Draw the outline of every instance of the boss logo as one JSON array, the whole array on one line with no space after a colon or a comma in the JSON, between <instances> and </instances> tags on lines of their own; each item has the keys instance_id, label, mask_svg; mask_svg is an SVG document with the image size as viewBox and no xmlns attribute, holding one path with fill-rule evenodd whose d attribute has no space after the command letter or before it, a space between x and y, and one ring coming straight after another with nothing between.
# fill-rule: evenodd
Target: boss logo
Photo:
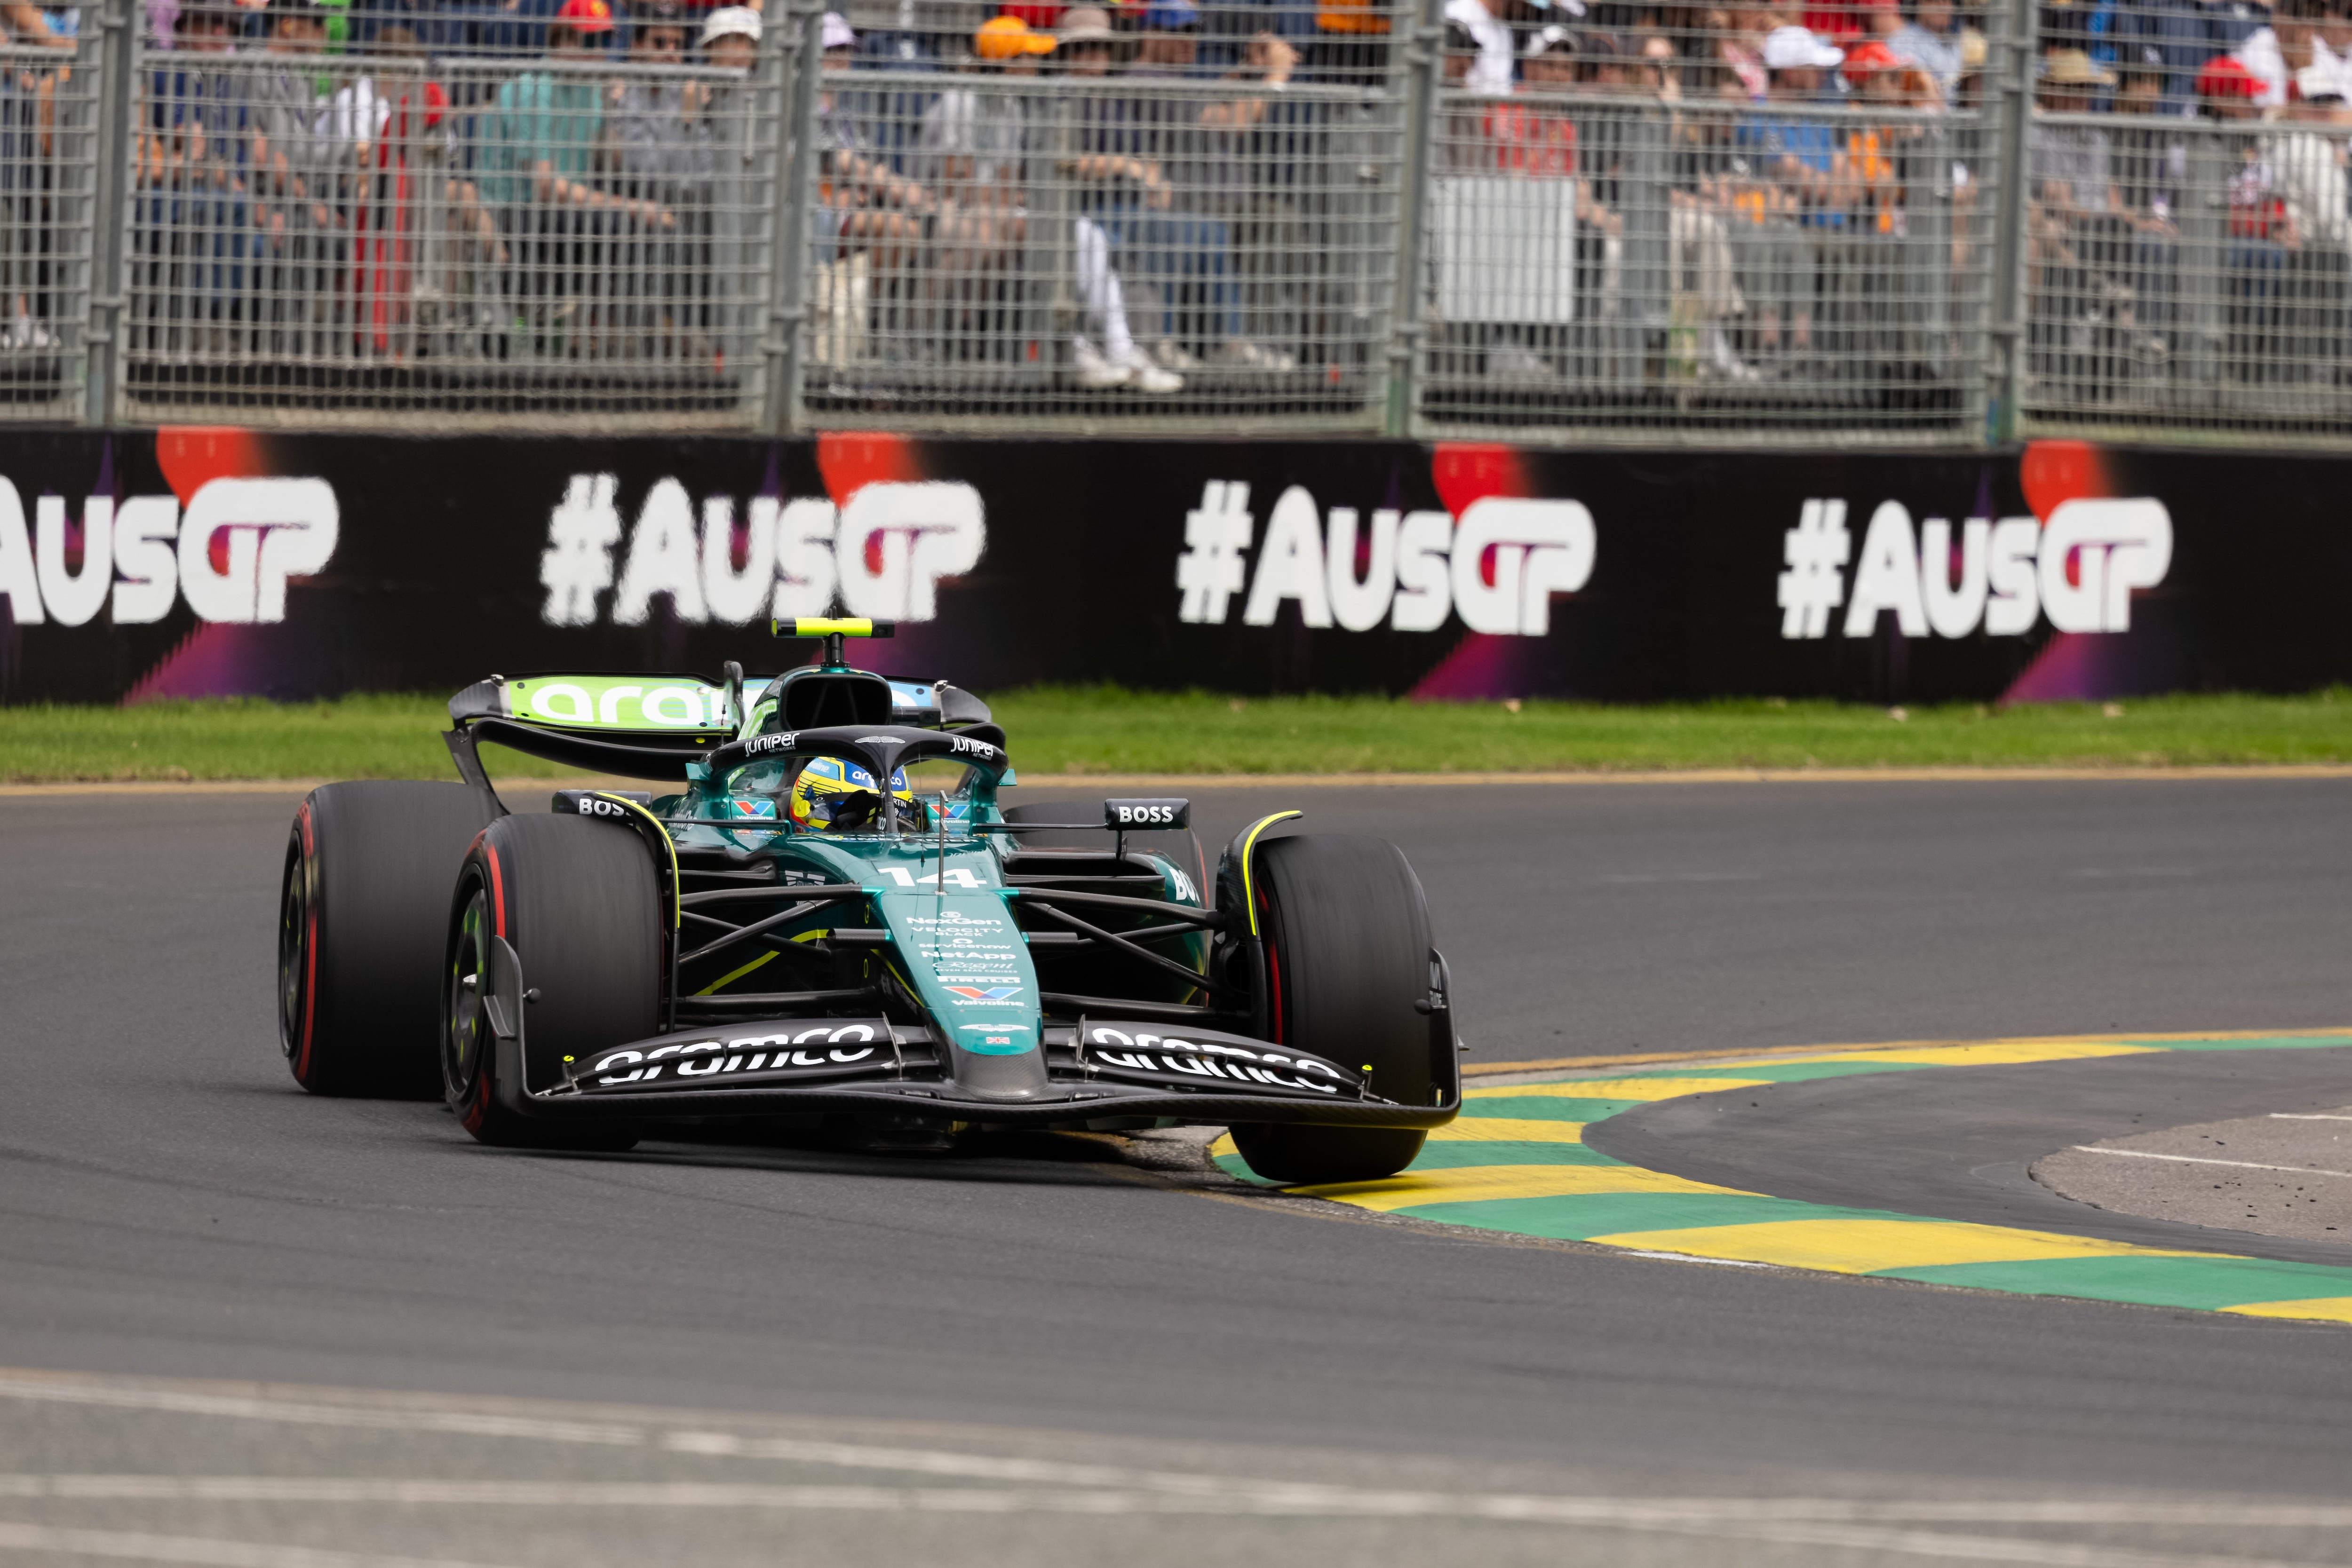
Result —
<instances>
[{"instance_id":1,"label":"boss logo","mask_svg":"<svg viewBox=\"0 0 2352 1568\"><path fill-rule=\"evenodd\" d=\"M583 790L562 790L554 793L551 804L551 810L558 814L574 814L585 817L624 819L631 815L630 808L623 801L633 801L639 805L648 805L653 798L649 792L631 791L593 792Z\"/></svg>"},{"instance_id":2,"label":"boss logo","mask_svg":"<svg viewBox=\"0 0 2352 1568\"><path fill-rule=\"evenodd\" d=\"M1189 826L1189 800L1184 799L1114 799L1105 800L1105 825L1114 829L1181 829Z\"/></svg>"}]
</instances>

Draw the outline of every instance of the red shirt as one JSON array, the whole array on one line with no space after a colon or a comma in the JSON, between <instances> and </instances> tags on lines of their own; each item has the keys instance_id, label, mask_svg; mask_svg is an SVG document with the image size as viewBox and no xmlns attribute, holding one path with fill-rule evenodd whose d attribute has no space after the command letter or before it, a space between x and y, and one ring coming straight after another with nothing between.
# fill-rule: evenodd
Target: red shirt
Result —
<instances>
[{"instance_id":1,"label":"red shirt","mask_svg":"<svg viewBox=\"0 0 2352 1568\"><path fill-rule=\"evenodd\" d=\"M1576 131L1573 122L1563 114L1542 111L1523 99L1510 99L1495 104L1486 111L1483 123L1486 135L1494 147L1496 169L1541 177L1567 177L1576 173Z\"/></svg>"}]
</instances>

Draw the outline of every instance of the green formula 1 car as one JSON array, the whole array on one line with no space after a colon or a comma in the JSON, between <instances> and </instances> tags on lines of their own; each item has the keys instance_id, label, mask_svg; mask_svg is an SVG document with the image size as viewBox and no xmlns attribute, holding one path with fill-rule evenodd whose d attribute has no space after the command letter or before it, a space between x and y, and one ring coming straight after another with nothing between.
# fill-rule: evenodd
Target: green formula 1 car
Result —
<instances>
[{"instance_id":1,"label":"green formula 1 car","mask_svg":"<svg viewBox=\"0 0 2352 1568\"><path fill-rule=\"evenodd\" d=\"M951 685L899 682L847 667L844 637L889 634L887 622L779 622L778 634L824 637L822 660L750 688L734 664L725 676L490 676L453 698L447 740L461 782L338 782L315 790L297 811L284 868L279 951L280 1038L297 1080L319 1092L443 1093L478 1140L521 1147L625 1148L664 1119L773 1121L877 1146L932 1147L991 1129L1132 1129L1184 1124L1226 1125L1253 1170L1285 1184L1361 1181L1394 1174L1458 1111L1460 1082L1448 978L1416 876L1398 849L1372 837L1279 833L1285 812L1244 828L1209 876L1184 800L1111 800L1091 808L998 805L1013 769L986 706ZM548 814L509 814L475 755L485 739L599 774L669 781L673 792L559 789Z\"/></svg>"}]
</instances>

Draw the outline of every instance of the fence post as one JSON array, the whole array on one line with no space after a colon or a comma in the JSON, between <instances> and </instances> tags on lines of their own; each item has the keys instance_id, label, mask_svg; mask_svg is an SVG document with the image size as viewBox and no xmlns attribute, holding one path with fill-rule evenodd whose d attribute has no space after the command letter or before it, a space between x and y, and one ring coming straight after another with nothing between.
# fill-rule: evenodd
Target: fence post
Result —
<instances>
[{"instance_id":1,"label":"fence post","mask_svg":"<svg viewBox=\"0 0 2352 1568\"><path fill-rule=\"evenodd\" d=\"M84 339L85 379L84 424L102 426L110 423L119 394L125 303L125 229L132 150L128 140L133 118L133 6L130 0L105 0L100 14L99 86L94 105L95 159L90 189L91 256Z\"/></svg>"},{"instance_id":2,"label":"fence post","mask_svg":"<svg viewBox=\"0 0 2352 1568\"><path fill-rule=\"evenodd\" d=\"M1402 184L1396 207L1397 269L1387 354L1385 434L1401 439L1411 434L1425 308L1422 256L1440 78L1439 58L1444 35L1444 0L1418 0L1402 54L1406 99L1402 134L1405 139Z\"/></svg>"},{"instance_id":3,"label":"fence post","mask_svg":"<svg viewBox=\"0 0 2352 1568\"><path fill-rule=\"evenodd\" d=\"M796 429L806 349L808 218L814 183L815 126L821 89L823 0L802 0L784 14L788 23L797 24L798 52L779 51L776 96L779 150L772 220L773 277L769 331L762 344L767 375L762 424L769 434L782 436Z\"/></svg>"},{"instance_id":4,"label":"fence post","mask_svg":"<svg viewBox=\"0 0 2352 1568\"><path fill-rule=\"evenodd\" d=\"M2030 197L2031 156L2028 143L2032 69L2033 0L2010 0L1997 42L2002 51L2000 116L1995 134L2000 176L1996 236L1988 398L1987 440L1997 445L2014 441L2019 426L2018 403L2024 380L2021 364L2026 344L2025 317L2031 306L2024 285L2029 258L2023 236Z\"/></svg>"}]
</instances>

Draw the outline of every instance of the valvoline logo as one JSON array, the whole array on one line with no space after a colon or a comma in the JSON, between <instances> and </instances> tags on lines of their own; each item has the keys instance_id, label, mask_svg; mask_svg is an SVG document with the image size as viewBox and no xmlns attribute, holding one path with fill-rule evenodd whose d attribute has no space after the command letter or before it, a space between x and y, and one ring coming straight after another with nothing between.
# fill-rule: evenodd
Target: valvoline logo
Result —
<instances>
[{"instance_id":1,"label":"valvoline logo","mask_svg":"<svg viewBox=\"0 0 2352 1568\"><path fill-rule=\"evenodd\" d=\"M971 1002L1007 1002L1018 996L1023 988L1013 987L978 988L966 986L948 986L943 988L950 994Z\"/></svg>"}]
</instances>

